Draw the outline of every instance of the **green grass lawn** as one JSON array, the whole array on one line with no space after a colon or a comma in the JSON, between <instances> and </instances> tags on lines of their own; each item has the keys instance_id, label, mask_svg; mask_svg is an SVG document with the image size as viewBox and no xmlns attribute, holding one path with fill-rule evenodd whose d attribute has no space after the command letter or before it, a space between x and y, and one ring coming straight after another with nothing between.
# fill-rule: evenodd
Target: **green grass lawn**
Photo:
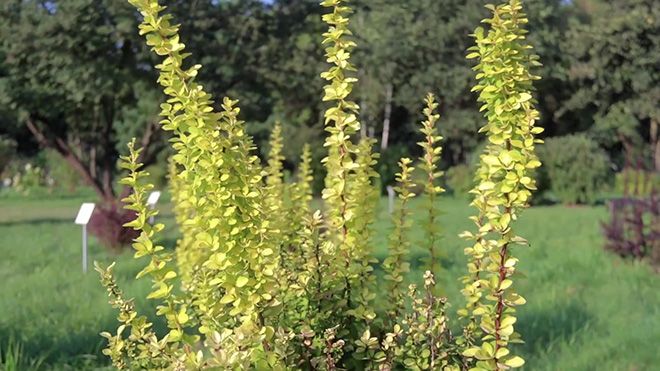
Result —
<instances>
[{"instance_id":1,"label":"green grass lawn","mask_svg":"<svg viewBox=\"0 0 660 371\"><path fill-rule=\"evenodd\" d=\"M520 292L527 298L528 304L519 310L518 328L527 342L518 349L527 360L526 370L658 370L660 366L660 277L644 264L627 262L603 251L599 222L607 216L603 207L573 207L552 206L532 208L524 213L517 225L518 231L532 243L531 248L518 248L514 253L521 258L520 268L527 276L516 281ZM0 350L9 342L22 344L22 355L25 359L44 360L44 368L77 370L98 368L108 363L99 352L105 344L98 332L116 329L115 315L93 269L84 276L81 271L80 228L71 222L83 198L70 197L55 199L0 199ZM463 200L444 198L439 202L444 213L441 220L445 235L443 242L443 273L438 281L455 306L462 305L457 278L464 273L463 241L456 234L471 226L468 217L472 211ZM119 282L128 297L137 297L138 310L144 313L153 312L154 304L142 299L149 288L149 282L132 280L143 263L133 260L130 253L118 256L107 253L92 240L90 248L91 259L107 263L116 259ZM390 224L383 202L376 228L377 255L381 259L386 253L385 241ZM171 245L176 237L172 217L167 212L162 217L170 229L162 238ZM422 250L412 250L413 280L420 276L418 261L425 255ZM420 231L416 230L412 238L421 239Z\"/></svg>"}]
</instances>

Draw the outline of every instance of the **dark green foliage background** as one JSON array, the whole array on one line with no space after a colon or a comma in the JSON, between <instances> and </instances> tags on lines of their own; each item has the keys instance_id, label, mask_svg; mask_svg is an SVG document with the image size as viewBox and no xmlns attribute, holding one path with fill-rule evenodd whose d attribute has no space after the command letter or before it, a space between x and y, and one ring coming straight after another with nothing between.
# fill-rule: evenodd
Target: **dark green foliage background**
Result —
<instances>
[{"instance_id":1,"label":"dark green foliage background","mask_svg":"<svg viewBox=\"0 0 660 371\"><path fill-rule=\"evenodd\" d=\"M603 184L607 183L610 178L609 158L604 150L599 147L597 142L582 133L546 139L546 144L538 149L539 157L544 165L540 171L541 188L552 193L552 195L565 204L592 203L596 201Z\"/></svg>"},{"instance_id":2,"label":"dark green foliage background","mask_svg":"<svg viewBox=\"0 0 660 371\"><path fill-rule=\"evenodd\" d=\"M16 139L21 156L32 156L38 147L24 125L26 117L44 117L52 131L79 142L81 154L101 141L93 120L109 106L113 109L109 146L98 151L122 152L128 138L140 135L148 121L154 119L161 96L155 84L154 62L135 31L138 18L126 2L110 0L56 0L47 2L8 0L0 3L0 108L0 134ZM659 122L660 8L654 0L528 0L524 3L530 19L529 38L544 65L538 73L543 79L537 84L541 123L548 138L583 132L607 152L612 170L623 169L627 152L650 169L658 170L659 145L654 146L652 122ZM400 153L418 154L414 128L420 119L421 98L429 91L438 95L442 117L438 128L445 138L442 169L469 163L480 138L474 133L482 121L470 89L473 79L470 63L464 58L474 26L488 13L481 0L355 0L354 32L359 46L355 53L360 81L355 96L362 109L361 120L366 132L380 138L386 111L388 85L392 86L390 141L380 167L384 185L391 183L391 167ZM197 62L203 65L200 80L215 97L230 96L241 100L242 115L261 149L275 121L282 121L287 144L287 170L294 170L303 142L312 144L315 159L323 157L322 105L319 101L323 81L317 76L324 68L321 44L321 9L315 0L198 0L194 1L166 0L182 27L182 37Z\"/></svg>"}]
</instances>

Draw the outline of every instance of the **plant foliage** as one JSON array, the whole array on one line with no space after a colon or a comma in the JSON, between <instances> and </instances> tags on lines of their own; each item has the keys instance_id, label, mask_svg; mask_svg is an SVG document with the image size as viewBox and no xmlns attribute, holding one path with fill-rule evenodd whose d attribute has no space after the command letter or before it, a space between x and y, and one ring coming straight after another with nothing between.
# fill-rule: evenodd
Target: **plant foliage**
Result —
<instances>
[{"instance_id":1,"label":"plant foliage","mask_svg":"<svg viewBox=\"0 0 660 371\"><path fill-rule=\"evenodd\" d=\"M657 178L654 173L647 171L641 167L636 168L630 167L619 173L617 179L617 186L621 186L623 193L621 197L609 201L610 220L601 223L603 234L605 238L605 248L624 258L628 257L634 259L647 260L656 270L660 270L660 200L657 189Z\"/></svg>"},{"instance_id":2,"label":"plant foliage","mask_svg":"<svg viewBox=\"0 0 660 371\"><path fill-rule=\"evenodd\" d=\"M657 194L653 193L649 196L642 198L629 197L621 198L610 201L610 218L608 222L602 224L603 234L606 239L605 248L622 257L629 257L633 259L647 259L655 269L660 269L660 201Z\"/></svg>"},{"instance_id":3,"label":"plant foliage","mask_svg":"<svg viewBox=\"0 0 660 371\"><path fill-rule=\"evenodd\" d=\"M609 161L606 153L599 147L597 143L584 134L577 134L561 137L548 138L546 145L538 152L544 164L544 170L548 184L545 184L561 202L567 204L594 203L607 182L609 170Z\"/></svg>"},{"instance_id":4,"label":"plant foliage","mask_svg":"<svg viewBox=\"0 0 660 371\"><path fill-rule=\"evenodd\" d=\"M153 242L165 225L148 223L157 212L145 206L146 194L153 187L145 182L138 148L132 142L121 166L130 172L121 182L134 190L124 201L137 218L126 225L140 233L134 242L135 257L149 261L136 278L149 277L154 287L148 298L160 301L157 314L165 318L169 332L160 337L124 296L113 277L112 268L96 266L122 324L115 333L103 333L110 343L104 351L119 369L364 369L501 370L523 366L524 360L511 352L510 344L521 341L514 329L516 308L526 302L512 287L517 261L512 252L514 246L527 243L511 229L536 187L530 173L540 164L535 155L538 112L533 108L531 67L539 64L525 41L525 17L519 0L489 7L494 16L484 21L489 30L478 28L474 35L476 43L467 57L478 58L476 88L488 122L481 129L489 139L477 174L478 184L472 191L477 212L474 231L463 234L471 246L465 249L470 261L463 291L468 303L460 313L463 330L457 334L447 315L448 299L437 295L435 285L441 241L437 223L437 203L441 136L437 136L437 103L432 95L427 96L420 145L423 149L420 167L426 175L422 191L429 204L424 212L426 238L423 242L431 257L422 288L406 284L413 241L409 237L414 192L412 159L401 158L396 176L398 200L387 258L381 263L385 282L376 282L372 224L378 195L372 139L353 140L360 129L359 106L350 99L356 79L351 54L356 45L348 28L351 11L346 0L325 0L320 4L329 10L322 18L328 26L323 42L330 68L320 76L326 80L324 97L327 157L323 159L326 175L322 210L314 210L311 201L311 156L309 147L304 147L299 175L293 184L283 182L281 126L277 125L271 135L268 162L261 165L235 100L224 98L219 112L196 78L200 65L185 66L188 55L178 30L157 0L129 0L145 18L139 29L161 61L157 66L167 101L161 105L162 127L173 133L170 178L175 214L182 235L173 252ZM379 296L375 287L386 285L387 295ZM375 305L377 299L387 299L384 306Z\"/></svg>"}]
</instances>

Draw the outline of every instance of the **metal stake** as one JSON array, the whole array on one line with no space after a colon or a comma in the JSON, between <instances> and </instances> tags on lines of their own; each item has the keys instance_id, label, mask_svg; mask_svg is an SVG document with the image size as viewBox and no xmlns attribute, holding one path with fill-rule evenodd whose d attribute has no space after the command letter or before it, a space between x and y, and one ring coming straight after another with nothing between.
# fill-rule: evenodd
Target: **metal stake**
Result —
<instances>
[{"instance_id":1,"label":"metal stake","mask_svg":"<svg viewBox=\"0 0 660 371\"><path fill-rule=\"evenodd\" d=\"M85 225L82 225L82 269L83 273L86 273L87 271L88 266L87 261L88 240L87 235L87 224L83 224Z\"/></svg>"},{"instance_id":2,"label":"metal stake","mask_svg":"<svg viewBox=\"0 0 660 371\"><path fill-rule=\"evenodd\" d=\"M150 216L148 220L149 224L154 225L155 219L153 215L151 216ZM148 206L150 210L153 210L155 207L155 205L150 205Z\"/></svg>"},{"instance_id":3,"label":"metal stake","mask_svg":"<svg viewBox=\"0 0 660 371\"><path fill-rule=\"evenodd\" d=\"M392 214L394 211L395 189L391 186L387 186L386 188L388 193L388 208L389 214Z\"/></svg>"}]
</instances>

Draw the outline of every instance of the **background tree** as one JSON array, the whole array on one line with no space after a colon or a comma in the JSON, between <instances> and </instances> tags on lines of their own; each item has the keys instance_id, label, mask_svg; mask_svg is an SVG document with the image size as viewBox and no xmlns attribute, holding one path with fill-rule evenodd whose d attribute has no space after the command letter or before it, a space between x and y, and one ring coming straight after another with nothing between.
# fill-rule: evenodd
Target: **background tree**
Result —
<instances>
[{"instance_id":1,"label":"background tree","mask_svg":"<svg viewBox=\"0 0 660 371\"><path fill-rule=\"evenodd\" d=\"M6 3L2 9L4 21L0 27L5 75L0 80L0 97L18 116L18 124L24 124L40 145L54 149L63 156L104 201L114 201L116 196L113 184L117 153L116 144L132 134L143 132L143 143L148 147L153 142L154 114L150 112L138 116L121 131L115 126L127 112L137 106L142 98L153 102L154 95L149 93L146 82L152 80L152 75L145 65L146 59L140 55L143 48L135 42L132 30L136 23L135 16L125 4L112 1L71 0L62 2L13 1ZM148 155L143 160L149 162L154 156Z\"/></svg>"},{"instance_id":2,"label":"background tree","mask_svg":"<svg viewBox=\"0 0 660 371\"><path fill-rule=\"evenodd\" d=\"M479 126L480 115L474 107L474 98L470 91L471 66L464 60L465 51L470 44L471 25L487 14L482 1L470 0L417 0L402 2L391 0L359 1L356 32L363 44L357 49L362 76L360 93L366 106L366 120L381 137L381 148L387 148L390 143L404 143L407 149L414 149L410 135L418 116L417 97L430 90L437 93L442 112L446 112L440 130L446 141L445 162L449 165L468 163L479 142L472 134ZM545 1L529 0L528 4L532 39L546 65L541 72L543 79L542 126L554 127L554 114L568 93L564 81L565 60L560 45L576 7L560 0ZM389 87L393 87L393 96L389 97ZM386 122L391 126L387 135Z\"/></svg>"},{"instance_id":3,"label":"background tree","mask_svg":"<svg viewBox=\"0 0 660 371\"><path fill-rule=\"evenodd\" d=\"M160 94L149 87L155 78L150 58L131 31L138 18L122 1L99 0L7 0L0 5L0 121L0 134L15 139L21 156L35 156L35 141L56 149L103 199L112 200L116 157L123 149L118 145L134 135L151 145L144 154L151 162L160 147L151 130ZM652 0L527 0L530 38L545 65L539 70L539 125L545 128L544 138L586 132L595 139L619 168L624 164L623 148L632 156L648 158L647 168L660 169L658 67L658 7ZM472 26L487 13L482 0L354 0L353 31L360 45L355 51L357 71L356 100L361 107L362 136L377 137L382 154L378 167L383 185L393 184L397 160L402 156L419 157L414 128L420 120L418 97L430 91L436 94L444 118L438 129L446 142L440 167L468 166L481 145L474 133L481 121L470 87L471 66L464 59ZM318 77L322 62L320 8L315 0L164 0L183 25L180 33L188 42L187 47L204 67L199 80L213 95L239 98L246 127L266 156L268 134L276 121L280 121L286 142L284 172L294 171L303 143L310 143L314 159L324 158L322 109L316 98L322 91L322 81ZM314 170L318 192L324 175L322 167Z\"/></svg>"},{"instance_id":4,"label":"background tree","mask_svg":"<svg viewBox=\"0 0 660 371\"><path fill-rule=\"evenodd\" d=\"M658 127L660 120L660 71L658 67L660 60L660 7L655 0L617 0L612 2L586 1L580 2L583 22L573 21L564 48L570 58L566 77L573 94L564 104L560 113L569 117L579 116L587 120L588 129L601 145L613 152L625 148L627 152L634 152L636 157L644 157L656 171L660 171L660 142L658 138ZM617 159L620 166L624 160L620 151Z\"/></svg>"},{"instance_id":5,"label":"background tree","mask_svg":"<svg viewBox=\"0 0 660 371\"><path fill-rule=\"evenodd\" d=\"M32 135L32 142L54 150L68 162L73 170L97 193L105 208L110 210L119 197L115 188L115 177L119 143L124 143L129 135L141 136L145 151L141 161L148 164L155 159L155 131L156 117L153 109L139 110L139 106L150 107L157 98L152 87L154 77L142 43L135 41L136 16L127 3L107 0L25 1L5 1L0 10L0 49L2 77L0 77L0 101L15 114L16 120L12 123L21 127L8 130L20 134L27 129ZM118 218L111 217L103 222L112 223Z\"/></svg>"},{"instance_id":6,"label":"background tree","mask_svg":"<svg viewBox=\"0 0 660 371\"><path fill-rule=\"evenodd\" d=\"M218 97L231 96L240 100L242 108L241 116L248 122L247 128L262 149L267 149L268 134L277 120L283 123L285 137L290 145L285 148L286 167L291 170L304 143L311 143L317 152L314 158L320 158L322 129L321 108L316 98L322 90L322 82L317 75L322 69L322 50L320 46L320 36L323 25L320 18L321 10L316 1L283 0L271 2L256 0L232 1L199 0L195 1L173 1L172 8L185 25L180 32L188 42L188 47L204 67L200 73L200 78L206 89ZM317 176L320 180L324 174L317 171Z\"/></svg>"}]
</instances>

